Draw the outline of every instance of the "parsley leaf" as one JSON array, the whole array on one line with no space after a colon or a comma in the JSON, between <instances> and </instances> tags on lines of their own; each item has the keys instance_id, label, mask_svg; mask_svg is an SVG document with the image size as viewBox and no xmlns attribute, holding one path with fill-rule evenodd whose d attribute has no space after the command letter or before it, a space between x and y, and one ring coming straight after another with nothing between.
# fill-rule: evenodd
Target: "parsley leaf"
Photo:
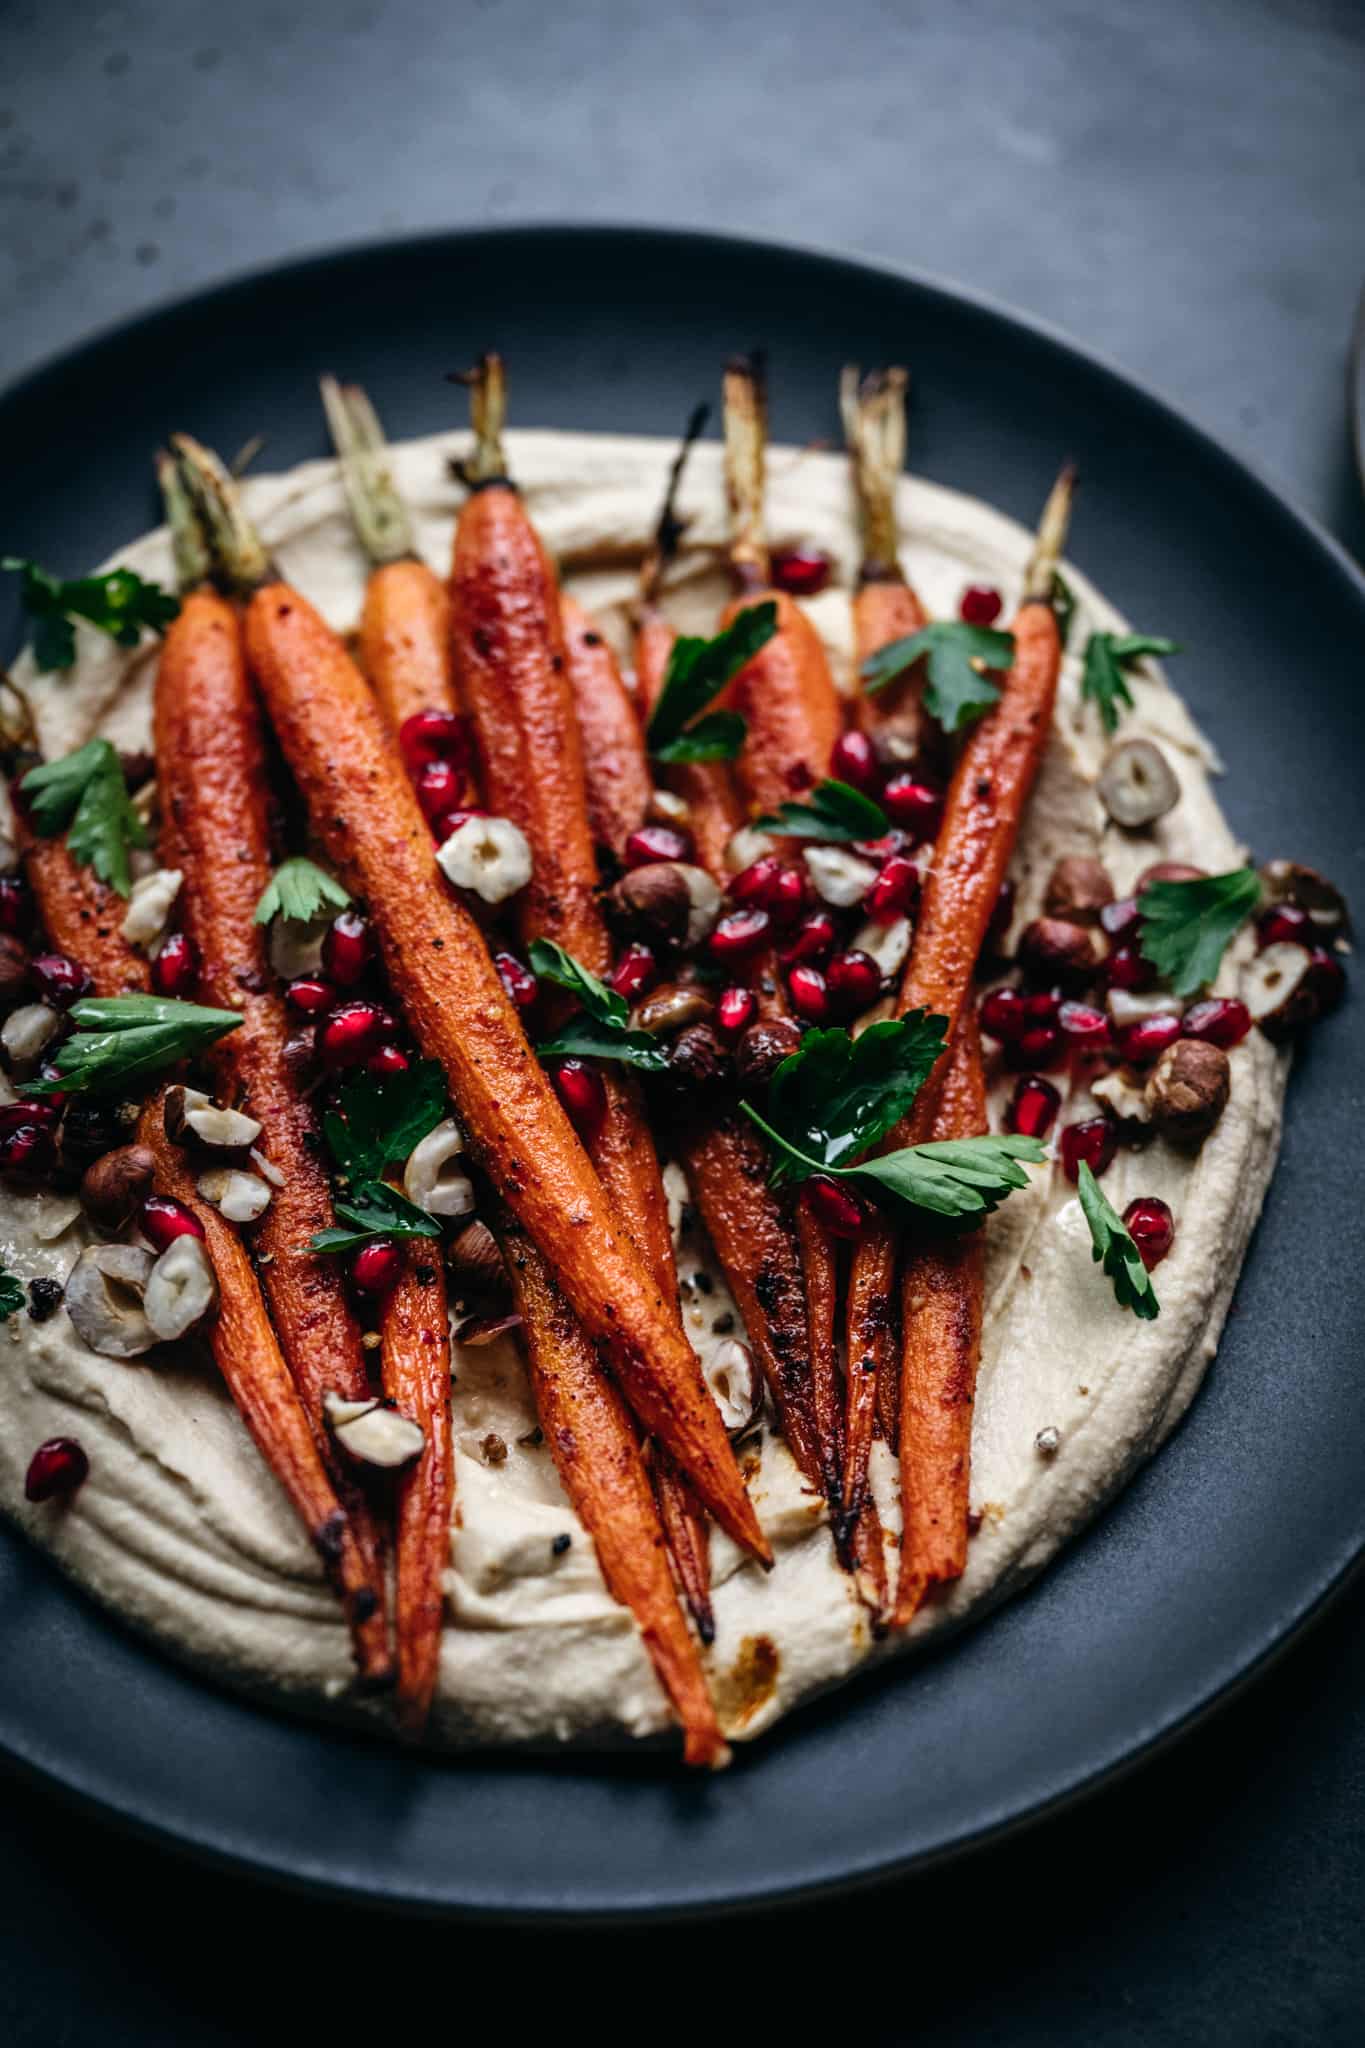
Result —
<instances>
[{"instance_id":1,"label":"parsley leaf","mask_svg":"<svg viewBox=\"0 0 1365 2048\"><path fill-rule=\"evenodd\" d=\"M827 842L849 842L882 838L889 831L889 821L880 804L840 780L826 779L815 788L809 805L784 803L776 814L763 815L754 821L757 829L773 834Z\"/></svg>"},{"instance_id":2,"label":"parsley leaf","mask_svg":"<svg viewBox=\"0 0 1365 2048\"><path fill-rule=\"evenodd\" d=\"M1089 1165L1081 1162L1077 1184L1078 1198L1092 1236L1092 1257L1112 1282L1116 1301L1144 1320L1153 1320L1159 1315L1159 1303L1150 1277L1129 1231L1102 1193Z\"/></svg>"},{"instance_id":3,"label":"parsley leaf","mask_svg":"<svg viewBox=\"0 0 1365 2048\"><path fill-rule=\"evenodd\" d=\"M21 574L21 602L31 622L31 642L36 664L43 671L69 669L75 660L76 644L72 618L79 617L94 625L125 647L136 647L145 627L160 633L179 614L179 599L124 567L83 579L60 581L34 562L8 555L0 560L0 569Z\"/></svg>"},{"instance_id":4,"label":"parsley leaf","mask_svg":"<svg viewBox=\"0 0 1365 2048\"><path fill-rule=\"evenodd\" d=\"M1013 633L956 621L937 621L878 650L862 664L861 672L865 693L874 695L922 658L926 663L928 681L922 702L947 733L955 733L988 711L1000 699L999 687L985 671L1007 669L1014 660L1015 644Z\"/></svg>"},{"instance_id":5,"label":"parsley leaf","mask_svg":"<svg viewBox=\"0 0 1365 2048\"><path fill-rule=\"evenodd\" d=\"M947 1020L917 1009L901 1019L885 1019L870 1026L855 1039L841 1028L809 1031L774 1073L769 1089L768 1112L773 1124L793 1146L828 1168L845 1163L878 1142L907 1112L942 1051ZM782 1165L778 1169L783 1180L797 1178Z\"/></svg>"},{"instance_id":6,"label":"parsley leaf","mask_svg":"<svg viewBox=\"0 0 1365 2048\"><path fill-rule=\"evenodd\" d=\"M306 857L293 857L282 863L263 892L254 913L254 922L267 925L278 915L292 922L309 923L330 909L343 909L352 901L349 892L333 877Z\"/></svg>"},{"instance_id":7,"label":"parsley leaf","mask_svg":"<svg viewBox=\"0 0 1365 2048\"><path fill-rule=\"evenodd\" d=\"M314 1235L307 1249L319 1254L338 1254L358 1249L377 1238L440 1237L442 1227L437 1219L413 1204L397 1190L380 1180L365 1179L335 1201L336 1214L352 1227L331 1226Z\"/></svg>"},{"instance_id":8,"label":"parsley leaf","mask_svg":"<svg viewBox=\"0 0 1365 2048\"><path fill-rule=\"evenodd\" d=\"M52 837L69 825L67 844L73 859L92 868L97 877L126 898L130 893L129 848L148 845L147 830L128 797L118 752L107 739L98 738L52 762L35 767L24 776L19 789L28 800L33 824L41 836Z\"/></svg>"},{"instance_id":9,"label":"parsley leaf","mask_svg":"<svg viewBox=\"0 0 1365 2048\"><path fill-rule=\"evenodd\" d=\"M742 746L746 728L741 716L724 710L704 718L700 715L776 631L777 607L770 601L743 609L724 631L710 639L679 635L673 644L663 685L648 722L646 738L650 753L660 762L675 763L735 758Z\"/></svg>"},{"instance_id":10,"label":"parsley leaf","mask_svg":"<svg viewBox=\"0 0 1365 2048\"><path fill-rule=\"evenodd\" d=\"M1177 997L1191 995L1214 979L1227 945L1259 901L1260 883L1256 870L1246 867L1223 874L1186 881L1150 882L1139 897L1140 926L1139 943L1142 954L1170 984Z\"/></svg>"},{"instance_id":11,"label":"parsley leaf","mask_svg":"<svg viewBox=\"0 0 1365 2048\"><path fill-rule=\"evenodd\" d=\"M4 1322L24 1307L26 1299L26 1293L23 1282L16 1276L0 1269L0 1323Z\"/></svg>"},{"instance_id":12,"label":"parsley leaf","mask_svg":"<svg viewBox=\"0 0 1365 2048\"><path fill-rule=\"evenodd\" d=\"M1020 1162L1041 1163L1046 1150L1037 1139L989 1134L970 1138L927 1142L866 1161L853 1172L872 1180L901 1201L948 1218L979 1216L993 1212L1010 1192L1027 1186L1028 1176Z\"/></svg>"},{"instance_id":13,"label":"parsley leaf","mask_svg":"<svg viewBox=\"0 0 1365 2048\"><path fill-rule=\"evenodd\" d=\"M401 1072L378 1077L356 1075L341 1089L337 1106L324 1116L324 1132L340 1172L358 1181L376 1180L390 1163L406 1160L416 1145L449 1114L445 1074L437 1061L422 1061Z\"/></svg>"},{"instance_id":14,"label":"parsley leaf","mask_svg":"<svg viewBox=\"0 0 1365 2048\"><path fill-rule=\"evenodd\" d=\"M69 1012L77 1031L56 1050L54 1079L27 1083L30 1093L123 1090L200 1051L242 1023L241 1013L146 995L133 995L111 998L83 998Z\"/></svg>"},{"instance_id":15,"label":"parsley leaf","mask_svg":"<svg viewBox=\"0 0 1365 2048\"><path fill-rule=\"evenodd\" d=\"M1085 650L1081 695L1096 702L1106 732L1112 735L1120 722L1122 705L1132 709L1133 701L1123 669L1123 664L1147 655L1167 656L1180 651L1177 643L1167 639L1139 634L1118 634L1097 632L1090 635Z\"/></svg>"},{"instance_id":16,"label":"parsley leaf","mask_svg":"<svg viewBox=\"0 0 1365 2048\"><path fill-rule=\"evenodd\" d=\"M668 1065L667 1055L651 1033L628 1028L629 1008L624 998L608 987L555 942L537 938L529 948L529 963L537 977L559 986L578 999L581 1008L569 1017L553 1039L536 1047L540 1058L591 1057L615 1060L648 1071L664 1071Z\"/></svg>"}]
</instances>

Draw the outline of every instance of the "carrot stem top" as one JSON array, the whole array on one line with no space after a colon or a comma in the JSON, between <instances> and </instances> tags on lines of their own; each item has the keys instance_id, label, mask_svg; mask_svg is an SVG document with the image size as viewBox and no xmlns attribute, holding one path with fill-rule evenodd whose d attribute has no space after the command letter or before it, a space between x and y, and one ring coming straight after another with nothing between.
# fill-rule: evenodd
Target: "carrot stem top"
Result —
<instances>
[{"instance_id":1,"label":"carrot stem top","mask_svg":"<svg viewBox=\"0 0 1365 2048\"><path fill-rule=\"evenodd\" d=\"M238 486L217 455L187 435L177 434L170 438L180 482L197 519L211 561L214 577L230 594L246 596L269 580L273 572L268 553L244 509Z\"/></svg>"},{"instance_id":2,"label":"carrot stem top","mask_svg":"<svg viewBox=\"0 0 1365 2048\"><path fill-rule=\"evenodd\" d=\"M1025 576L1023 593L1025 601L1053 602L1055 582L1061 557L1065 547L1077 478L1074 466L1068 463L1062 469L1048 496L1040 522L1034 547Z\"/></svg>"},{"instance_id":3,"label":"carrot stem top","mask_svg":"<svg viewBox=\"0 0 1365 2048\"><path fill-rule=\"evenodd\" d=\"M393 479L388 447L380 421L364 389L356 384L343 385L330 375L320 379L321 396L356 530L367 555L375 566L416 556L415 540L408 514Z\"/></svg>"},{"instance_id":4,"label":"carrot stem top","mask_svg":"<svg viewBox=\"0 0 1365 2048\"><path fill-rule=\"evenodd\" d=\"M475 441L473 453L458 464L458 471L464 482L472 488L489 483L510 481L503 440L506 416L506 380L501 356L487 351L469 371L454 374L452 380L464 384L470 393L470 415Z\"/></svg>"},{"instance_id":5,"label":"carrot stem top","mask_svg":"<svg viewBox=\"0 0 1365 2048\"><path fill-rule=\"evenodd\" d=\"M183 592L189 592L208 582L212 572L212 560L207 538L175 457L165 449L158 450L155 460L156 474L170 533L177 586Z\"/></svg>"},{"instance_id":6,"label":"carrot stem top","mask_svg":"<svg viewBox=\"0 0 1365 2048\"><path fill-rule=\"evenodd\" d=\"M767 431L766 367L760 353L732 358L724 370L723 391L726 483L731 515L730 561L737 586L741 591L765 588L769 580L769 557L764 528L764 490Z\"/></svg>"},{"instance_id":7,"label":"carrot stem top","mask_svg":"<svg viewBox=\"0 0 1365 2048\"><path fill-rule=\"evenodd\" d=\"M904 467L906 444L905 396L909 377L902 367L890 367L861 377L857 366L848 365L841 375L840 398L846 444L850 457L862 531L863 558L860 571L863 581L903 580L898 561L898 533L895 502L896 482Z\"/></svg>"}]
</instances>

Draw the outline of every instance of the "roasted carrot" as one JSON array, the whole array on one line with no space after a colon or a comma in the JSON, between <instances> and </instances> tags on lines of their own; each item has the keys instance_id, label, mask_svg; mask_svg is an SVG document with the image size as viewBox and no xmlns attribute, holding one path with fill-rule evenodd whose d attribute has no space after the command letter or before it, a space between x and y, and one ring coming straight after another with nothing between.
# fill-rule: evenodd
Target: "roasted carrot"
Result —
<instances>
[{"instance_id":1,"label":"roasted carrot","mask_svg":"<svg viewBox=\"0 0 1365 2048\"><path fill-rule=\"evenodd\" d=\"M906 1626L932 1586L955 1580L965 1569L968 1529L971 1423L981 1341L985 1248L983 1232L975 1230L955 1236L925 1237L908 1249L901 1272L902 1340L899 1441L902 1535L893 1626ZM946 1063L933 1129L935 1139L963 1138L986 1132L988 1122L980 1043L974 1008L965 1006Z\"/></svg>"},{"instance_id":2,"label":"roasted carrot","mask_svg":"<svg viewBox=\"0 0 1365 2048\"><path fill-rule=\"evenodd\" d=\"M75 863L63 838L41 838L34 834L16 804L15 827L25 875L37 901L50 946L80 962L90 976L96 995L104 996L150 991L149 963L125 941L120 928L128 906L115 891L98 881L90 868Z\"/></svg>"},{"instance_id":3,"label":"roasted carrot","mask_svg":"<svg viewBox=\"0 0 1365 2048\"><path fill-rule=\"evenodd\" d=\"M714 1403L699 1382L694 1355L671 1310L620 1229L555 1094L527 1042L471 914L449 893L436 866L430 834L392 749L378 708L341 642L299 592L276 582L257 591L247 610L247 646L271 719L320 837L352 892L367 900L392 985L424 1053L442 1062L471 1145L498 1190L552 1263L563 1290L594 1342L601 1344L640 1420L667 1444L718 1521L744 1546L766 1560L771 1555L747 1498Z\"/></svg>"},{"instance_id":4,"label":"roasted carrot","mask_svg":"<svg viewBox=\"0 0 1365 2048\"><path fill-rule=\"evenodd\" d=\"M568 1496L593 1539L607 1588L635 1617L655 1669L682 1726L687 1762L715 1768L729 1759L694 1644L678 1606L665 1556L662 1532L634 1428L610 1381L599 1372L594 1352L555 1285L549 1267L530 1238L509 1216L498 1224L516 1306L523 1317L525 1345L541 1425Z\"/></svg>"},{"instance_id":5,"label":"roasted carrot","mask_svg":"<svg viewBox=\"0 0 1365 2048\"><path fill-rule=\"evenodd\" d=\"M594 845L607 848L618 862L623 858L626 841L645 821L654 792L641 742L638 714L612 650L582 606L567 591L561 595L561 611L571 690L581 736L590 827Z\"/></svg>"},{"instance_id":6,"label":"roasted carrot","mask_svg":"<svg viewBox=\"0 0 1365 2048\"><path fill-rule=\"evenodd\" d=\"M455 1492L451 1408L450 1327L445 1276L440 1255L420 1242L410 1249L402 1278L385 1301L381 1323L383 1387L388 1400L423 1429L425 1442L419 1457L398 1475L396 1509L397 1703L401 1723L412 1733L419 1733L427 1718L438 1677L444 1613L443 1574L448 1560Z\"/></svg>"},{"instance_id":7,"label":"roasted carrot","mask_svg":"<svg viewBox=\"0 0 1365 2048\"><path fill-rule=\"evenodd\" d=\"M928 623L926 614L901 565L895 497L897 480L904 466L906 371L893 367L861 379L856 368L848 366L841 379L841 407L859 511L862 542L858 583L853 602L855 654L857 665L897 639L915 634ZM937 751L933 728L922 708L924 673L919 665L871 697L859 689L855 702L857 721L887 761L911 760L928 747Z\"/></svg>"}]
</instances>

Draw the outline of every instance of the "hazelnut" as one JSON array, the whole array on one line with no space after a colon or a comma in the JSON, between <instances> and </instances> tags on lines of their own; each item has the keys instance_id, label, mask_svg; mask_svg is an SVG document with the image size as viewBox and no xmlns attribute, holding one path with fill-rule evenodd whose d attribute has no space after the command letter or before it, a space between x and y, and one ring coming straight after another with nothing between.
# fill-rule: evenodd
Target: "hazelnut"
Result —
<instances>
[{"instance_id":1,"label":"hazelnut","mask_svg":"<svg viewBox=\"0 0 1365 2048\"><path fill-rule=\"evenodd\" d=\"M1151 825L1177 805L1180 795L1180 785L1163 752L1151 741L1136 739L1121 742L1111 749L1097 784L1100 799L1110 819L1126 829L1135 830Z\"/></svg>"},{"instance_id":2,"label":"hazelnut","mask_svg":"<svg viewBox=\"0 0 1365 2048\"><path fill-rule=\"evenodd\" d=\"M1091 924L1097 919L1099 911L1115 899L1114 886L1102 862L1093 856L1077 855L1063 857L1054 866L1045 890L1044 907L1047 918L1068 920L1078 924Z\"/></svg>"},{"instance_id":3,"label":"hazelnut","mask_svg":"<svg viewBox=\"0 0 1365 2048\"><path fill-rule=\"evenodd\" d=\"M1166 1137L1181 1144L1200 1144L1216 1126L1228 1101L1230 1089L1230 1061L1223 1049L1202 1041L1182 1038L1166 1049L1157 1062L1146 1084L1145 1099L1158 1130Z\"/></svg>"},{"instance_id":4,"label":"hazelnut","mask_svg":"<svg viewBox=\"0 0 1365 2048\"><path fill-rule=\"evenodd\" d=\"M713 1000L705 988L699 985L668 983L654 990L637 1008L631 1021L639 1028L659 1036L670 1035L709 1018L714 1008Z\"/></svg>"},{"instance_id":5,"label":"hazelnut","mask_svg":"<svg viewBox=\"0 0 1365 2048\"><path fill-rule=\"evenodd\" d=\"M1308 949L1291 941L1280 941L1263 948L1246 969L1243 992L1249 1012L1266 1037L1277 1043L1288 1039L1319 1018L1321 1004L1313 972L1313 959Z\"/></svg>"},{"instance_id":6,"label":"hazelnut","mask_svg":"<svg viewBox=\"0 0 1365 2048\"><path fill-rule=\"evenodd\" d=\"M1151 884L1163 882L1176 883L1204 879L1208 870L1192 864L1175 861L1160 861L1150 865L1141 872L1136 881L1133 893L1138 895Z\"/></svg>"},{"instance_id":7,"label":"hazelnut","mask_svg":"<svg viewBox=\"0 0 1365 2048\"><path fill-rule=\"evenodd\" d=\"M680 943L685 937L692 900L679 862L651 863L627 872L604 896L604 909L609 924L620 940L639 940L656 946Z\"/></svg>"},{"instance_id":8,"label":"hazelnut","mask_svg":"<svg viewBox=\"0 0 1365 2048\"><path fill-rule=\"evenodd\" d=\"M1347 904L1339 889L1329 880L1310 867L1283 859L1267 862L1259 871L1267 903L1288 902L1306 911L1325 938L1339 935L1345 937L1350 935L1351 927Z\"/></svg>"},{"instance_id":9,"label":"hazelnut","mask_svg":"<svg viewBox=\"0 0 1365 2048\"><path fill-rule=\"evenodd\" d=\"M1083 924L1048 916L1035 920L1025 927L1018 941L1018 957L1027 972L1042 981L1079 985L1091 978L1098 966L1098 954L1092 935Z\"/></svg>"},{"instance_id":10,"label":"hazelnut","mask_svg":"<svg viewBox=\"0 0 1365 2048\"><path fill-rule=\"evenodd\" d=\"M670 1053L670 1074L675 1081L685 1084L689 1090L699 1085L717 1082L729 1070L729 1058L711 1026L706 1023L696 1023L684 1030L673 1043Z\"/></svg>"},{"instance_id":11,"label":"hazelnut","mask_svg":"<svg viewBox=\"0 0 1365 2048\"><path fill-rule=\"evenodd\" d=\"M754 1023L741 1038L736 1054L736 1068L742 1086L749 1091L765 1084L780 1064L799 1047L802 1033L793 1019L775 1018Z\"/></svg>"},{"instance_id":12,"label":"hazelnut","mask_svg":"<svg viewBox=\"0 0 1365 2048\"><path fill-rule=\"evenodd\" d=\"M29 952L18 939L6 934L0 934L0 1008L9 1008L18 1004L27 992L30 984Z\"/></svg>"},{"instance_id":13,"label":"hazelnut","mask_svg":"<svg viewBox=\"0 0 1365 2048\"><path fill-rule=\"evenodd\" d=\"M468 1222L455 1238L448 1253L448 1269L453 1279L474 1291L491 1292L505 1285L506 1273L500 1249L492 1233L484 1222L476 1218Z\"/></svg>"},{"instance_id":14,"label":"hazelnut","mask_svg":"<svg viewBox=\"0 0 1365 2048\"><path fill-rule=\"evenodd\" d=\"M87 1217L99 1230L112 1234L125 1227L151 1190L155 1172L155 1158L150 1149L142 1144L129 1144L101 1155L86 1169L80 1185L80 1199Z\"/></svg>"}]
</instances>

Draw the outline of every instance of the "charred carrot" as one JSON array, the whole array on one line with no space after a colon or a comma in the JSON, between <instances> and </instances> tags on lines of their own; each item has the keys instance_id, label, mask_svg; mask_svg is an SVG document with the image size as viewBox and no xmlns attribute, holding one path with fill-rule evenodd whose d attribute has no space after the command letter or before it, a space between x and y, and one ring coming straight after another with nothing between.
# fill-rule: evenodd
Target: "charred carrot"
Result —
<instances>
[{"instance_id":1,"label":"charred carrot","mask_svg":"<svg viewBox=\"0 0 1365 2048\"><path fill-rule=\"evenodd\" d=\"M396 1504L397 1703L400 1719L410 1733L419 1733L427 1718L438 1678L444 1611L443 1574L448 1560L455 1491L451 1407L450 1327L445 1277L440 1257L419 1244L410 1250L402 1277L385 1302L381 1324L383 1386L388 1400L423 1429L424 1446L416 1460L399 1474Z\"/></svg>"},{"instance_id":2,"label":"charred carrot","mask_svg":"<svg viewBox=\"0 0 1365 2048\"><path fill-rule=\"evenodd\" d=\"M566 592L560 600L571 691L582 741L589 822L594 844L608 849L618 862L623 859L627 838L645 822L654 790L640 739L639 717L613 652L584 608Z\"/></svg>"},{"instance_id":3,"label":"charred carrot","mask_svg":"<svg viewBox=\"0 0 1365 2048\"><path fill-rule=\"evenodd\" d=\"M858 582L853 601L855 655L859 671L864 660L897 639L918 633L928 623L926 614L901 565L895 497L897 480L904 466L906 371L893 367L861 378L857 369L849 365L841 379L841 407L859 511L862 545ZM855 707L858 722L887 760L910 760L934 743L934 730L921 705L925 676L918 665L873 697L859 689Z\"/></svg>"},{"instance_id":4,"label":"charred carrot","mask_svg":"<svg viewBox=\"0 0 1365 2048\"><path fill-rule=\"evenodd\" d=\"M96 995L107 996L150 991L150 973L147 961L122 937L121 926L127 906L114 890L96 879L91 869L75 862L62 838L41 838L34 834L16 805L15 828L25 875L37 902L50 945L56 950L80 962L90 976Z\"/></svg>"}]
</instances>

